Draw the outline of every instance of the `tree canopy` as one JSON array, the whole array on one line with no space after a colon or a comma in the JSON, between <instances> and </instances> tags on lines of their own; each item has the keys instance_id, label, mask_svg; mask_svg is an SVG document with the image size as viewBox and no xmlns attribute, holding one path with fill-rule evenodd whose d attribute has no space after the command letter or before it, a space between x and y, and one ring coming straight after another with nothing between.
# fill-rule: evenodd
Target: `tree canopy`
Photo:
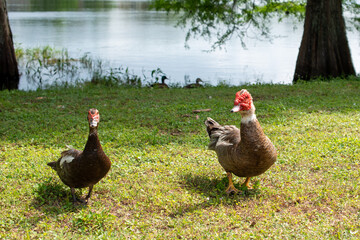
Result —
<instances>
[{"instance_id":1,"label":"tree canopy","mask_svg":"<svg viewBox=\"0 0 360 240\"><path fill-rule=\"evenodd\" d=\"M256 36L260 38L267 38L272 35L269 26L269 20L275 18L280 21L287 17L291 17L301 21L304 19L305 13L306 0L289 1L273 0L180 0L152 0L152 8L176 14L179 18L176 26L187 28L187 32L185 42L187 47L189 38L202 37L211 42L213 49L221 47L232 37L238 37L244 46L244 39L250 34L249 29L256 30ZM355 15L359 13L360 5L354 0L343 0L344 8ZM358 22L355 16L352 19L354 23Z\"/></svg>"}]
</instances>

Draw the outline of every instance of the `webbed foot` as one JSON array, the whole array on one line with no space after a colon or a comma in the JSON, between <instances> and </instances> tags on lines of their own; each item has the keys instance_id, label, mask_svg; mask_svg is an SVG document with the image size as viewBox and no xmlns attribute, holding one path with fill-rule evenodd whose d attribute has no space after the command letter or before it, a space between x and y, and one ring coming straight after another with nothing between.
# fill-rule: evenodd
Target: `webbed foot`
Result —
<instances>
[{"instance_id":1,"label":"webbed foot","mask_svg":"<svg viewBox=\"0 0 360 240\"><path fill-rule=\"evenodd\" d=\"M229 194L236 194L240 191L237 189L236 189L233 183L232 178L232 174L231 172L227 172L227 176L229 181L229 184L226 190L226 193Z\"/></svg>"},{"instance_id":2,"label":"webbed foot","mask_svg":"<svg viewBox=\"0 0 360 240\"><path fill-rule=\"evenodd\" d=\"M250 177L247 177L245 181L245 182L241 185L243 189L245 187L248 189L246 190L253 189L249 184L250 180Z\"/></svg>"},{"instance_id":3,"label":"webbed foot","mask_svg":"<svg viewBox=\"0 0 360 240\"><path fill-rule=\"evenodd\" d=\"M231 194L236 194L240 191L233 186L235 185L229 185L227 189L226 188L226 193L230 195Z\"/></svg>"}]
</instances>

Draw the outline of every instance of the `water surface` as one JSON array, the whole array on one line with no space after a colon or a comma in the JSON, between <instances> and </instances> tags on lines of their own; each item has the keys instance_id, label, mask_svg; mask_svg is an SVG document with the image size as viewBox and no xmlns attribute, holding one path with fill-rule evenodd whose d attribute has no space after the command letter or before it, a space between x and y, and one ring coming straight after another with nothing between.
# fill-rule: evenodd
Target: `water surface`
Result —
<instances>
[{"instance_id":1,"label":"water surface","mask_svg":"<svg viewBox=\"0 0 360 240\"><path fill-rule=\"evenodd\" d=\"M293 22L289 20L279 23L275 22L271 24L272 33L277 37L270 41L261 41L255 38L246 39L246 49L243 48L239 40L233 39L226 45L225 49L207 52L210 48L210 44L202 39L190 40L190 49L184 49L185 30L174 27L176 20L174 16L169 16L165 13L148 10L148 1L125 1L117 0L101 1L89 0L85 1L73 0L60 1L30 0L13 0L8 2L10 24L13 32L15 42L26 48L36 47L49 45L55 47L68 49L71 56L78 57L88 52L92 55L110 63L111 67L126 66L138 75L147 74L153 70L159 68L169 76L170 83L185 84L185 77L193 81L199 77L208 83L216 85L220 82L236 85L249 82L274 83L291 83L303 30L302 23L295 24L295 30ZM360 60L359 33L348 32L348 36L356 71ZM28 89L32 86L22 77L20 85L20 89Z\"/></svg>"}]
</instances>

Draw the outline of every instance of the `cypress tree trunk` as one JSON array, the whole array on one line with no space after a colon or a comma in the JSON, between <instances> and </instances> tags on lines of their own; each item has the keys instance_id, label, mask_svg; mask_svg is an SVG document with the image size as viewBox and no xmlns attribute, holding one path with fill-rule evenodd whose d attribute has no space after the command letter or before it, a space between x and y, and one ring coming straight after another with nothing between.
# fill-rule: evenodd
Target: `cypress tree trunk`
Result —
<instances>
[{"instance_id":1,"label":"cypress tree trunk","mask_svg":"<svg viewBox=\"0 0 360 240\"><path fill-rule=\"evenodd\" d=\"M7 12L6 4L6 0L0 0L0 90L7 89L17 89L19 82L19 75L17 63L14 49L12 35L9 23Z\"/></svg>"},{"instance_id":2,"label":"cypress tree trunk","mask_svg":"<svg viewBox=\"0 0 360 240\"><path fill-rule=\"evenodd\" d=\"M293 79L294 83L300 79L305 80L309 80L313 78L322 77L326 78L333 77L344 77L355 74L348 42L346 34L345 23L342 11L342 0L308 0L307 2L303 36L296 64L295 74Z\"/></svg>"}]
</instances>

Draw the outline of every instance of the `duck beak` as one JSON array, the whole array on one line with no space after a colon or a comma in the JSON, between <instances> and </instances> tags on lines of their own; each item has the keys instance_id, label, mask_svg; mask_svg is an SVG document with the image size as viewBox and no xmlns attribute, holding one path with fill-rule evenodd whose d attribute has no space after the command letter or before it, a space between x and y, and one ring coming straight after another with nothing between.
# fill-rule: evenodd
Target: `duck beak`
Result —
<instances>
[{"instance_id":1,"label":"duck beak","mask_svg":"<svg viewBox=\"0 0 360 240\"><path fill-rule=\"evenodd\" d=\"M237 112L241 111L240 110L240 103L239 105L235 105L231 110L232 113Z\"/></svg>"},{"instance_id":2,"label":"duck beak","mask_svg":"<svg viewBox=\"0 0 360 240\"><path fill-rule=\"evenodd\" d=\"M90 127L95 128L93 127L97 127L98 123L95 119L92 119L90 123Z\"/></svg>"}]
</instances>

